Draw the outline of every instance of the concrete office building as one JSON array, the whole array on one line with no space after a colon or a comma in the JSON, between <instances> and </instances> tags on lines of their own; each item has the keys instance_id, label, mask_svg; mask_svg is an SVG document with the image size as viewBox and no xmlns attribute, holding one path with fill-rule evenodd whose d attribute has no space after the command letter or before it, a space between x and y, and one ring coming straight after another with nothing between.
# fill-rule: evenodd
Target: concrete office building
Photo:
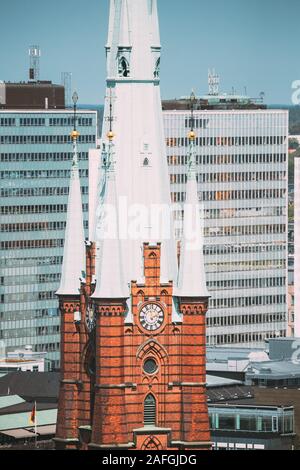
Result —
<instances>
[{"instance_id":1,"label":"concrete office building","mask_svg":"<svg viewBox=\"0 0 300 470\"><path fill-rule=\"evenodd\" d=\"M293 329L295 337L300 337L300 287L299 283L300 279L300 249L299 251L300 243L300 158L296 157L294 160L295 167L294 196L294 202L295 206L294 213L294 304Z\"/></svg>"},{"instance_id":2,"label":"concrete office building","mask_svg":"<svg viewBox=\"0 0 300 470\"><path fill-rule=\"evenodd\" d=\"M59 367L59 327L60 323L57 297L55 295L60 279L65 230L70 175L72 160L72 144L70 134L73 127L73 111L63 109L55 109L55 102L51 102L51 109L12 109L0 110L0 151L1 205L0 210L1 218L0 229L1 233L0 258L0 340L4 341L7 352L31 344L34 352L46 351L48 360L46 367ZM96 146L97 113L93 111L79 111L77 115L77 125L80 135L78 145L81 184L85 230L88 228L88 150Z\"/></svg>"},{"instance_id":3,"label":"concrete office building","mask_svg":"<svg viewBox=\"0 0 300 470\"><path fill-rule=\"evenodd\" d=\"M224 97L213 96L198 100L194 113L195 121L199 197L203 200L205 233L204 248L207 281L211 297L207 320L207 341L209 345L262 346L265 339L286 335L287 329L287 204L288 188L287 165L288 139L288 111L273 110L257 105L244 97ZM163 103L166 141L173 202L180 205L175 214L178 222L176 237L180 241L181 233L180 221L182 217L181 205L184 201L187 176L187 135L190 124L190 101L184 100Z\"/></svg>"}]
</instances>

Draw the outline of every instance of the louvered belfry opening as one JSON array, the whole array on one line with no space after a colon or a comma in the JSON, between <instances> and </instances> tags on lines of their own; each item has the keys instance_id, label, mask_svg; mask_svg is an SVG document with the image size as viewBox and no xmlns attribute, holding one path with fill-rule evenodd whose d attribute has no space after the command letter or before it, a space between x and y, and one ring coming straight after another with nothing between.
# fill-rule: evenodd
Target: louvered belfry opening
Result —
<instances>
[{"instance_id":1,"label":"louvered belfry opening","mask_svg":"<svg viewBox=\"0 0 300 470\"><path fill-rule=\"evenodd\" d=\"M155 426L156 424L156 402L155 397L151 394L149 394L146 398L144 402L144 425L147 426Z\"/></svg>"}]
</instances>

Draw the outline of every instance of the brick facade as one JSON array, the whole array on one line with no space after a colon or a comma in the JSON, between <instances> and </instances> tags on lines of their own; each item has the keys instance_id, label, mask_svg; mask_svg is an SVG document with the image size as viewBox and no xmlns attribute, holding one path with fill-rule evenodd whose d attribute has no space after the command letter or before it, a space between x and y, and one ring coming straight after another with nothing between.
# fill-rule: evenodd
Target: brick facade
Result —
<instances>
[{"instance_id":1,"label":"brick facade","mask_svg":"<svg viewBox=\"0 0 300 470\"><path fill-rule=\"evenodd\" d=\"M103 299L95 301L96 325L92 333L88 332L84 322L86 308L92 291L92 275L94 271L95 246L87 247L87 266L86 285L82 287L82 295L76 299L61 299L62 325L62 375L56 444L57 448L71 448L90 449L119 447L127 449L157 450L162 449L210 449L210 439L205 380L205 319L208 298L179 299L178 308L182 316L182 322L174 323L172 319L173 301L173 284L160 284L160 245L144 244L144 285L131 282L131 299L133 322L126 324L126 299ZM162 323L156 331L148 331L141 324L140 311L150 303L164 313ZM144 426L144 403L149 394L155 399L155 422L150 426ZM158 369L152 373L143 371L146 359L154 360ZM74 324L74 305L81 308L81 325ZM91 373L88 364L95 361L95 374Z\"/></svg>"}]
</instances>

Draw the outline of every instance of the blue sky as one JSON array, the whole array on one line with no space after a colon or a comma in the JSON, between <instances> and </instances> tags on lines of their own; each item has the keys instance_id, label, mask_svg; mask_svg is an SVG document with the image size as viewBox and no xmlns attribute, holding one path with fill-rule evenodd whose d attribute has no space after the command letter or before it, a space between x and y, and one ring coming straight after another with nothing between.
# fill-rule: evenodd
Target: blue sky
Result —
<instances>
[{"instance_id":1,"label":"blue sky","mask_svg":"<svg viewBox=\"0 0 300 470\"><path fill-rule=\"evenodd\" d=\"M246 85L249 96L256 97L263 90L266 94L266 103L291 104L291 85L294 80L300 80L299 37L300 0L158 0L163 53L161 72L162 98L171 98L189 94L192 87L199 95L207 92L207 69L214 66L221 76L221 89L228 92L234 87L239 92L243 92ZM41 79L49 79L59 84L61 71L71 71L73 75L73 88L77 88L81 103L98 104L103 102L105 79L105 62L104 45L106 41L108 17L108 0L0 0L0 80L12 81L27 80L28 58L28 45L39 44L42 50L41 67Z\"/></svg>"}]
</instances>

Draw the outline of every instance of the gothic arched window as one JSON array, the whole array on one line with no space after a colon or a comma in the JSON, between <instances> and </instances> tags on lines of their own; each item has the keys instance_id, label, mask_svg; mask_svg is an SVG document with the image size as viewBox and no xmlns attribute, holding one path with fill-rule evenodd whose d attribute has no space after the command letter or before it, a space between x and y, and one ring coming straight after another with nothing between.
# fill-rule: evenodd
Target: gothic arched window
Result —
<instances>
[{"instance_id":1,"label":"gothic arched window","mask_svg":"<svg viewBox=\"0 0 300 470\"><path fill-rule=\"evenodd\" d=\"M155 426L156 424L156 402L155 397L151 394L150 394L145 398L144 405L144 425L147 426Z\"/></svg>"},{"instance_id":2,"label":"gothic arched window","mask_svg":"<svg viewBox=\"0 0 300 470\"><path fill-rule=\"evenodd\" d=\"M128 77L130 73L129 66L129 64L125 57L121 57L119 61L119 75L123 77Z\"/></svg>"},{"instance_id":3,"label":"gothic arched window","mask_svg":"<svg viewBox=\"0 0 300 470\"><path fill-rule=\"evenodd\" d=\"M160 58L158 58L158 61L157 59L154 73L154 78L159 78L160 74Z\"/></svg>"}]
</instances>

